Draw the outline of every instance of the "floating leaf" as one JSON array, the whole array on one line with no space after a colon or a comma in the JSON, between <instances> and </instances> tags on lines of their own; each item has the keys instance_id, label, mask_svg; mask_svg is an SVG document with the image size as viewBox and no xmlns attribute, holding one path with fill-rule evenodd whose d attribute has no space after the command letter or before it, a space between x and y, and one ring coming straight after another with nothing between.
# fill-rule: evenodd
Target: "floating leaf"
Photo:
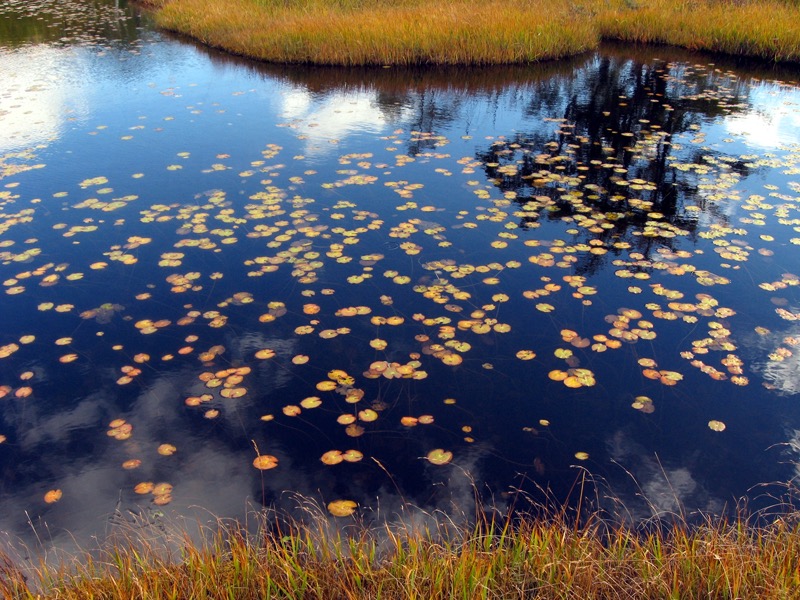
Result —
<instances>
[{"instance_id":1,"label":"floating leaf","mask_svg":"<svg viewBox=\"0 0 800 600\"><path fill-rule=\"evenodd\" d=\"M359 420L366 422L371 422L377 420L378 416L377 412L371 409L365 409L358 412L358 416Z\"/></svg>"},{"instance_id":2,"label":"floating leaf","mask_svg":"<svg viewBox=\"0 0 800 600\"><path fill-rule=\"evenodd\" d=\"M426 457L428 461L432 464L437 465L444 465L448 463L452 460L453 456L452 452L437 448L429 452Z\"/></svg>"},{"instance_id":3,"label":"floating leaf","mask_svg":"<svg viewBox=\"0 0 800 600\"><path fill-rule=\"evenodd\" d=\"M384 350L387 346L387 342L384 340L375 338L377 339L370 340L369 344L371 347L377 350Z\"/></svg>"},{"instance_id":4,"label":"floating leaf","mask_svg":"<svg viewBox=\"0 0 800 600\"><path fill-rule=\"evenodd\" d=\"M342 453L342 457L344 461L352 463L361 461L363 458L363 453L358 450L353 449L349 449Z\"/></svg>"},{"instance_id":5,"label":"floating leaf","mask_svg":"<svg viewBox=\"0 0 800 600\"><path fill-rule=\"evenodd\" d=\"M363 427L354 423L348 425L345 429L345 433L350 437L359 437L364 434L365 431Z\"/></svg>"},{"instance_id":6,"label":"floating leaf","mask_svg":"<svg viewBox=\"0 0 800 600\"><path fill-rule=\"evenodd\" d=\"M154 482L139 482L134 488L134 492L138 494L147 494L152 492L155 486Z\"/></svg>"},{"instance_id":7,"label":"floating leaf","mask_svg":"<svg viewBox=\"0 0 800 600\"><path fill-rule=\"evenodd\" d=\"M282 408L283 414L287 416L292 417L298 416L302 412L300 407L296 405L287 405Z\"/></svg>"},{"instance_id":8,"label":"floating leaf","mask_svg":"<svg viewBox=\"0 0 800 600\"><path fill-rule=\"evenodd\" d=\"M337 450L331 450L326 452L322 455L320 459L324 464L329 465L335 465L341 463L344 459L341 451Z\"/></svg>"},{"instance_id":9,"label":"floating leaf","mask_svg":"<svg viewBox=\"0 0 800 600\"><path fill-rule=\"evenodd\" d=\"M445 365L454 366L460 365L463 361L463 358L459 354L448 352L443 355L441 359Z\"/></svg>"},{"instance_id":10,"label":"floating leaf","mask_svg":"<svg viewBox=\"0 0 800 600\"><path fill-rule=\"evenodd\" d=\"M165 443L158 446L157 451L160 455L165 456L170 456L176 452L177 448L171 444Z\"/></svg>"},{"instance_id":11,"label":"floating leaf","mask_svg":"<svg viewBox=\"0 0 800 600\"><path fill-rule=\"evenodd\" d=\"M350 500L336 500L331 502L327 506L328 510L334 517L346 517L352 515L357 507L357 503Z\"/></svg>"},{"instance_id":12,"label":"floating leaf","mask_svg":"<svg viewBox=\"0 0 800 600\"><path fill-rule=\"evenodd\" d=\"M49 504L57 502L62 498L62 491L59 489L53 489L46 492L44 496L44 501Z\"/></svg>"},{"instance_id":13,"label":"floating leaf","mask_svg":"<svg viewBox=\"0 0 800 600\"><path fill-rule=\"evenodd\" d=\"M300 407L307 409L311 409L319 407L322 403L321 398L314 396L303 399L300 403Z\"/></svg>"},{"instance_id":14,"label":"floating leaf","mask_svg":"<svg viewBox=\"0 0 800 600\"><path fill-rule=\"evenodd\" d=\"M276 467L278 463L278 459L274 456L270 455L259 455L254 459L252 464L256 469L263 470L268 470Z\"/></svg>"},{"instance_id":15,"label":"floating leaf","mask_svg":"<svg viewBox=\"0 0 800 600\"><path fill-rule=\"evenodd\" d=\"M32 388L28 386L24 386L19 388L15 391L15 397L22 399L31 396L33 392Z\"/></svg>"}]
</instances>

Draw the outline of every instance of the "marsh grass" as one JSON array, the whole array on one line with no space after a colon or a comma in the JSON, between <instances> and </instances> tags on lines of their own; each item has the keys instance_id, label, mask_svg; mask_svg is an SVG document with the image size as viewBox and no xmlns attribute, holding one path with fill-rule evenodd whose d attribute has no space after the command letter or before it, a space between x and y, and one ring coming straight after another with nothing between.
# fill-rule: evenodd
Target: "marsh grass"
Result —
<instances>
[{"instance_id":1,"label":"marsh grass","mask_svg":"<svg viewBox=\"0 0 800 600\"><path fill-rule=\"evenodd\" d=\"M165 28L185 33L207 44L252 57L277 62L350 65L483 64L530 62L573 54L589 49L595 37L592 25L583 18L576 18L568 3L554 9L546 0L531 0L517 4L494 0L478 3L461 0L426 3L416 0L391 1L343 0L331 3L318 0L281 1L271 0L233 0L223 3L206 0L175 0L165 3L156 16L157 23Z\"/></svg>"},{"instance_id":2,"label":"marsh grass","mask_svg":"<svg viewBox=\"0 0 800 600\"><path fill-rule=\"evenodd\" d=\"M443 514L404 511L404 518L370 525L353 518L334 519L313 502L305 501L301 520L260 513L253 524L217 520L199 528L203 535L189 534L190 528L160 528L158 534L138 528L116 536L100 549L59 560L20 564L7 553L0 556L0 594L4 598L35 599L186 599L227 598L241 600L270 598L361 599L541 598L545 599L796 598L800 583L800 516L791 512L760 526L743 516L732 520L706 519L692 526L686 520L651 521L635 527L609 523L597 513L581 519L563 510L542 508L510 518L489 517L497 512L480 512L473 524L460 523Z\"/></svg>"},{"instance_id":3,"label":"marsh grass","mask_svg":"<svg viewBox=\"0 0 800 600\"><path fill-rule=\"evenodd\" d=\"M694 50L716 51L733 55L759 57L774 61L800 62L800 3L794 1L710 0L640 0L631 8L618 7L600 12L597 16L596 23L603 38L638 43L659 43L679 46Z\"/></svg>"},{"instance_id":4,"label":"marsh grass","mask_svg":"<svg viewBox=\"0 0 800 600\"><path fill-rule=\"evenodd\" d=\"M678 45L694 50L707 50L779 61L800 61L800 3L793 0L524 0L518 2L453 0L229 0L148 0L157 9L155 19L161 27L189 35L209 45L270 62L348 65L493 64L525 63L573 55L593 48L603 39Z\"/></svg>"}]
</instances>

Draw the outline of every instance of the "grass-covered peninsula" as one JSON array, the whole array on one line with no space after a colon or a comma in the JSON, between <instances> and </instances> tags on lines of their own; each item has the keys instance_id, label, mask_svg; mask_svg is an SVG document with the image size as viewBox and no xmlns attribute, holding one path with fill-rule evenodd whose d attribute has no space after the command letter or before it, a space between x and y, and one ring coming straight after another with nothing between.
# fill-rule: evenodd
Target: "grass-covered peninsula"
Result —
<instances>
[{"instance_id":1,"label":"grass-covered peninsula","mask_svg":"<svg viewBox=\"0 0 800 600\"><path fill-rule=\"evenodd\" d=\"M800 2L794 0L523 0L519 2L455 0L231 0L150 0L158 26L194 37L206 44L238 54L272 62L347 65L506 64L555 59L591 49L602 40L620 40L636 43L660 43L777 61L800 61Z\"/></svg>"}]
</instances>

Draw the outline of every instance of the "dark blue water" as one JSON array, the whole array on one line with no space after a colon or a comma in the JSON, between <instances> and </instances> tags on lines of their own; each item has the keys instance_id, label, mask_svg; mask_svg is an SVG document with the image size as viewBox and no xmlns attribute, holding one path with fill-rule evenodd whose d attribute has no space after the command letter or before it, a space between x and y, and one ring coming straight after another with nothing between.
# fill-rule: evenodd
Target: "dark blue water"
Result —
<instances>
[{"instance_id":1,"label":"dark blue water","mask_svg":"<svg viewBox=\"0 0 800 600\"><path fill-rule=\"evenodd\" d=\"M270 67L230 58L160 34L124 3L42 2L3 5L0 56L0 279L3 283L0 338L0 527L12 539L45 539L63 545L107 532L134 514L238 517L261 505L293 508L299 495L323 506L336 498L354 500L363 519L416 507L470 515L477 500L504 510L523 491L535 501L573 502L576 483L589 476L595 505L624 518L730 511L743 496L755 507L770 505L797 477L800 232L800 94L791 73L665 49L645 51L611 47L567 61L523 68L431 71L309 69ZM278 466L261 472L252 465L256 456L274 456ZM338 449L354 460L325 465L320 457Z\"/></svg>"}]
</instances>

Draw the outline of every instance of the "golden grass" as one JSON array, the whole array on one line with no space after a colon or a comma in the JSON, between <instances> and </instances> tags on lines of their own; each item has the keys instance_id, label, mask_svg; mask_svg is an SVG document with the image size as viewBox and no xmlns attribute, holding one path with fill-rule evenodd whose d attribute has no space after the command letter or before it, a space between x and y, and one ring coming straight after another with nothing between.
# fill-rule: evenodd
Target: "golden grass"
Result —
<instances>
[{"instance_id":1,"label":"golden grass","mask_svg":"<svg viewBox=\"0 0 800 600\"><path fill-rule=\"evenodd\" d=\"M672 44L694 50L706 50L742 56L760 57L773 61L800 61L800 3L787 1L719 0L639 0L634 9L619 7L599 12L596 22L603 38L632 42Z\"/></svg>"},{"instance_id":2,"label":"golden grass","mask_svg":"<svg viewBox=\"0 0 800 600\"><path fill-rule=\"evenodd\" d=\"M270 62L349 65L488 64L524 63L573 55L595 47L601 39L662 43L779 61L800 61L800 3L790 0L588 0L487 0L481 3L468 0L266 0L148 0L156 9L156 22L164 28L192 36L206 44Z\"/></svg>"},{"instance_id":3,"label":"golden grass","mask_svg":"<svg viewBox=\"0 0 800 600\"><path fill-rule=\"evenodd\" d=\"M279 525L264 520L256 534L249 534L236 524L219 525L199 544L179 532L153 542L127 535L101 551L76 557L57 566L41 564L27 569L27 577L6 557L0 556L0 594L9 599L180 599L229 598L240 600L271 598L348 599L378 598L389 599L514 598L569 599L757 598L761 600L797 598L800 587L800 525L795 514L758 528L739 522L716 521L694 529L684 524L644 531L609 526L596 518L578 528L559 515L518 520L514 525L482 521L475 527L433 526L435 530L385 525L366 528L350 520L332 522L320 514L308 524Z\"/></svg>"},{"instance_id":4,"label":"golden grass","mask_svg":"<svg viewBox=\"0 0 800 600\"><path fill-rule=\"evenodd\" d=\"M164 5L156 15L157 24L187 34L203 42L235 53L275 62L351 65L375 64L382 65L523 63L559 57L590 49L595 38L593 26L585 19L577 17L566 4L555 10L547 0L532 0L515 4L500 0L477 3L465 0L423 3L418 0L353 2L330 3L313 0L286 3L269 0L232 0L222 3L211 0L172 0Z\"/></svg>"}]
</instances>

